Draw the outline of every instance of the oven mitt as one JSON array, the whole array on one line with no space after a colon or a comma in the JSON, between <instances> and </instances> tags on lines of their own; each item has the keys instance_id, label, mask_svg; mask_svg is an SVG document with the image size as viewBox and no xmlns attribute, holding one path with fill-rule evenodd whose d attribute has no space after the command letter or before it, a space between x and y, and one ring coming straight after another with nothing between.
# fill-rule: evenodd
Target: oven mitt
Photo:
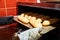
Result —
<instances>
[{"instance_id":1,"label":"oven mitt","mask_svg":"<svg viewBox=\"0 0 60 40\"><path fill-rule=\"evenodd\" d=\"M42 27L37 27L39 28L33 28L20 33L21 34L18 34L19 39L22 40L37 40L41 37L40 32L42 29Z\"/></svg>"},{"instance_id":2,"label":"oven mitt","mask_svg":"<svg viewBox=\"0 0 60 40\"><path fill-rule=\"evenodd\" d=\"M49 26L48 27L44 27L42 30L42 27L34 28L21 32L18 32L21 34L17 34L20 40L37 40L44 34L52 30L53 29L55 29L55 27Z\"/></svg>"}]
</instances>

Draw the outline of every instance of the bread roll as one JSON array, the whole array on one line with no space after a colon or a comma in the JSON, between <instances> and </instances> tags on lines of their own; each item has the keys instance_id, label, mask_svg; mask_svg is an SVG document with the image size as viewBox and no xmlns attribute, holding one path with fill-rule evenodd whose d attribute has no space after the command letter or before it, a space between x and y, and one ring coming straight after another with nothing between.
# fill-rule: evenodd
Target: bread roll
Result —
<instances>
[{"instance_id":1,"label":"bread roll","mask_svg":"<svg viewBox=\"0 0 60 40\"><path fill-rule=\"evenodd\" d=\"M29 21L32 26L33 26L35 21L36 21L36 17L31 17Z\"/></svg>"},{"instance_id":2,"label":"bread roll","mask_svg":"<svg viewBox=\"0 0 60 40\"><path fill-rule=\"evenodd\" d=\"M31 17L31 19L36 20L36 17Z\"/></svg>"},{"instance_id":3,"label":"bread roll","mask_svg":"<svg viewBox=\"0 0 60 40\"><path fill-rule=\"evenodd\" d=\"M31 19L31 16L28 16L28 19Z\"/></svg>"},{"instance_id":4,"label":"bread roll","mask_svg":"<svg viewBox=\"0 0 60 40\"><path fill-rule=\"evenodd\" d=\"M43 20L45 21L41 24L45 26L50 25L50 21L46 20Z\"/></svg>"},{"instance_id":5,"label":"bread roll","mask_svg":"<svg viewBox=\"0 0 60 40\"><path fill-rule=\"evenodd\" d=\"M42 27L42 24L39 22L34 22L33 27L37 28L38 27Z\"/></svg>"},{"instance_id":6,"label":"bread roll","mask_svg":"<svg viewBox=\"0 0 60 40\"><path fill-rule=\"evenodd\" d=\"M42 19L38 18L36 21L41 23L42 21Z\"/></svg>"},{"instance_id":7,"label":"bread roll","mask_svg":"<svg viewBox=\"0 0 60 40\"><path fill-rule=\"evenodd\" d=\"M36 19L36 17L31 17L29 21L35 21Z\"/></svg>"},{"instance_id":8,"label":"bread roll","mask_svg":"<svg viewBox=\"0 0 60 40\"><path fill-rule=\"evenodd\" d=\"M24 17L25 14L23 12L20 16Z\"/></svg>"},{"instance_id":9,"label":"bread roll","mask_svg":"<svg viewBox=\"0 0 60 40\"><path fill-rule=\"evenodd\" d=\"M28 15L23 16L26 18L28 18Z\"/></svg>"},{"instance_id":10,"label":"bread roll","mask_svg":"<svg viewBox=\"0 0 60 40\"><path fill-rule=\"evenodd\" d=\"M38 27L42 27L42 25L39 21L38 23L39 20L36 20L34 16L33 19L30 19L30 23L34 28Z\"/></svg>"},{"instance_id":11,"label":"bread roll","mask_svg":"<svg viewBox=\"0 0 60 40\"><path fill-rule=\"evenodd\" d=\"M36 17L31 17L29 21L31 22L29 23L34 23L36 19Z\"/></svg>"},{"instance_id":12,"label":"bread roll","mask_svg":"<svg viewBox=\"0 0 60 40\"><path fill-rule=\"evenodd\" d=\"M25 23L29 23L29 20L27 18L20 16L16 17L22 22Z\"/></svg>"},{"instance_id":13,"label":"bread roll","mask_svg":"<svg viewBox=\"0 0 60 40\"><path fill-rule=\"evenodd\" d=\"M58 18L50 18L52 19L45 20L43 23L43 25L48 25L58 22L60 19Z\"/></svg>"}]
</instances>

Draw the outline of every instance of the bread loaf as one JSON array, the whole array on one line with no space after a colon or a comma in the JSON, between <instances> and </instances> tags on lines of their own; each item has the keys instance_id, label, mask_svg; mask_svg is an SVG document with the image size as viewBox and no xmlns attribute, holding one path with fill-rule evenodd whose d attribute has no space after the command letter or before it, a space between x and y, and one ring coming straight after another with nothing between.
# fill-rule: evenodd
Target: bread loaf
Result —
<instances>
[{"instance_id":1,"label":"bread loaf","mask_svg":"<svg viewBox=\"0 0 60 40\"><path fill-rule=\"evenodd\" d=\"M29 21L32 26L34 26L35 23L33 23L37 20L36 19L35 17L31 17L31 19Z\"/></svg>"},{"instance_id":2,"label":"bread loaf","mask_svg":"<svg viewBox=\"0 0 60 40\"><path fill-rule=\"evenodd\" d=\"M31 17L29 21L31 24L35 22L36 18L37 17Z\"/></svg>"},{"instance_id":3,"label":"bread loaf","mask_svg":"<svg viewBox=\"0 0 60 40\"><path fill-rule=\"evenodd\" d=\"M29 23L29 20L27 18L20 16L16 17L22 22L25 23Z\"/></svg>"},{"instance_id":4,"label":"bread loaf","mask_svg":"<svg viewBox=\"0 0 60 40\"><path fill-rule=\"evenodd\" d=\"M35 17L34 17L30 19L30 23L34 28L38 27L42 27L42 25L39 21L38 19L37 21Z\"/></svg>"}]
</instances>

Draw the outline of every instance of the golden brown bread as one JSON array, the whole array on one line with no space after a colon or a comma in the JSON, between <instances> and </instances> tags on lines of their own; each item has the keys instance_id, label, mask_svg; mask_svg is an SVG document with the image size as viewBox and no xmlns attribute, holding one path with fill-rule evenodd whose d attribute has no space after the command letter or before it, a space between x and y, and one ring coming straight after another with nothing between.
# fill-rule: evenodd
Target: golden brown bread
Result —
<instances>
[{"instance_id":1,"label":"golden brown bread","mask_svg":"<svg viewBox=\"0 0 60 40\"><path fill-rule=\"evenodd\" d=\"M28 15L23 16L26 18L28 18Z\"/></svg>"},{"instance_id":2,"label":"golden brown bread","mask_svg":"<svg viewBox=\"0 0 60 40\"><path fill-rule=\"evenodd\" d=\"M29 21L30 23L34 23L36 19L36 17L31 17Z\"/></svg>"},{"instance_id":3,"label":"golden brown bread","mask_svg":"<svg viewBox=\"0 0 60 40\"><path fill-rule=\"evenodd\" d=\"M34 27L35 23L33 23L37 20L36 19L35 17L32 17L29 21L32 26Z\"/></svg>"},{"instance_id":4,"label":"golden brown bread","mask_svg":"<svg viewBox=\"0 0 60 40\"><path fill-rule=\"evenodd\" d=\"M43 20L45 21L41 24L45 26L50 25L50 21L46 20Z\"/></svg>"},{"instance_id":5,"label":"golden brown bread","mask_svg":"<svg viewBox=\"0 0 60 40\"><path fill-rule=\"evenodd\" d=\"M53 19L43 20L45 21L41 24L45 25L49 25L57 22L60 20L57 18L51 18Z\"/></svg>"},{"instance_id":6,"label":"golden brown bread","mask_svg":"<svg viewBox=\"0 0 60 40\"><path fill-rule=\"evenodd\" d=\"M29 20L27 18L20 16L16 17L22 22L25 23L29 23Z\"/></svg>"},{"instance_id":7,"label":"golden brown bread","mask_svg":"<svg viewBox=\"0 0 60 40\"><path fill-rule=\"evenodd\" d=\"M41 23L42 21L42 19L38 18L36 21Z\"/></svg>"},{"instance_id":8,"label":"golden brown bread","mask_svg":"<svg viewBox=\"0 0 60 40\"><path fill-rule=\"evenodd\" d=\"M24 17L25 15L23 12L20 16Z\"/></svg>"},{"instance_id":9,"label":"golden brown bread","mask_svg":"<svg viewBox=\"0 0 60 40\"><path fill-rule=\"evenodd\" d=\"M38 27L42 27L42 25L39 21L41 20L36 20L36 18L34 17L30 19L30 23L34 28Z\"/></svg>"},{"instance_id":10,"label":"golden brown bread","mask_svg":"<svg viewBox=\"0 0 60 40\"><path fill-rule=\"evenodd\" d=\"M29 21L31 18L31 16L28 16Z\"/></svg>"}]
</instances>

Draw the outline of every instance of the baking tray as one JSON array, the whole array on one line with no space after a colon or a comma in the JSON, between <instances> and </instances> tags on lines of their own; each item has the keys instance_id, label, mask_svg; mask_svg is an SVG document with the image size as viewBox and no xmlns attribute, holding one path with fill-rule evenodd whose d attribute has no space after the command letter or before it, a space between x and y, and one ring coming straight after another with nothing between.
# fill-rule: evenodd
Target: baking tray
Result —
<instances>
[{"instance_id":1,"label":"baking tray","mask_svg":"<svg viewBox=\"0 0 60 40\"><path fill-rule=\"evenodd\" d=\"M43 26L43 31L42 29L41 34L44 34L56 28L57 27L49 26ZM15 21L21 24L22 26L23 24L25 28L26 27L30 29L34 27L29 24L30 23L26 24L22 22L17 19L17 16L14 16L14 21Z\"/></svg>"}]
</instances>

